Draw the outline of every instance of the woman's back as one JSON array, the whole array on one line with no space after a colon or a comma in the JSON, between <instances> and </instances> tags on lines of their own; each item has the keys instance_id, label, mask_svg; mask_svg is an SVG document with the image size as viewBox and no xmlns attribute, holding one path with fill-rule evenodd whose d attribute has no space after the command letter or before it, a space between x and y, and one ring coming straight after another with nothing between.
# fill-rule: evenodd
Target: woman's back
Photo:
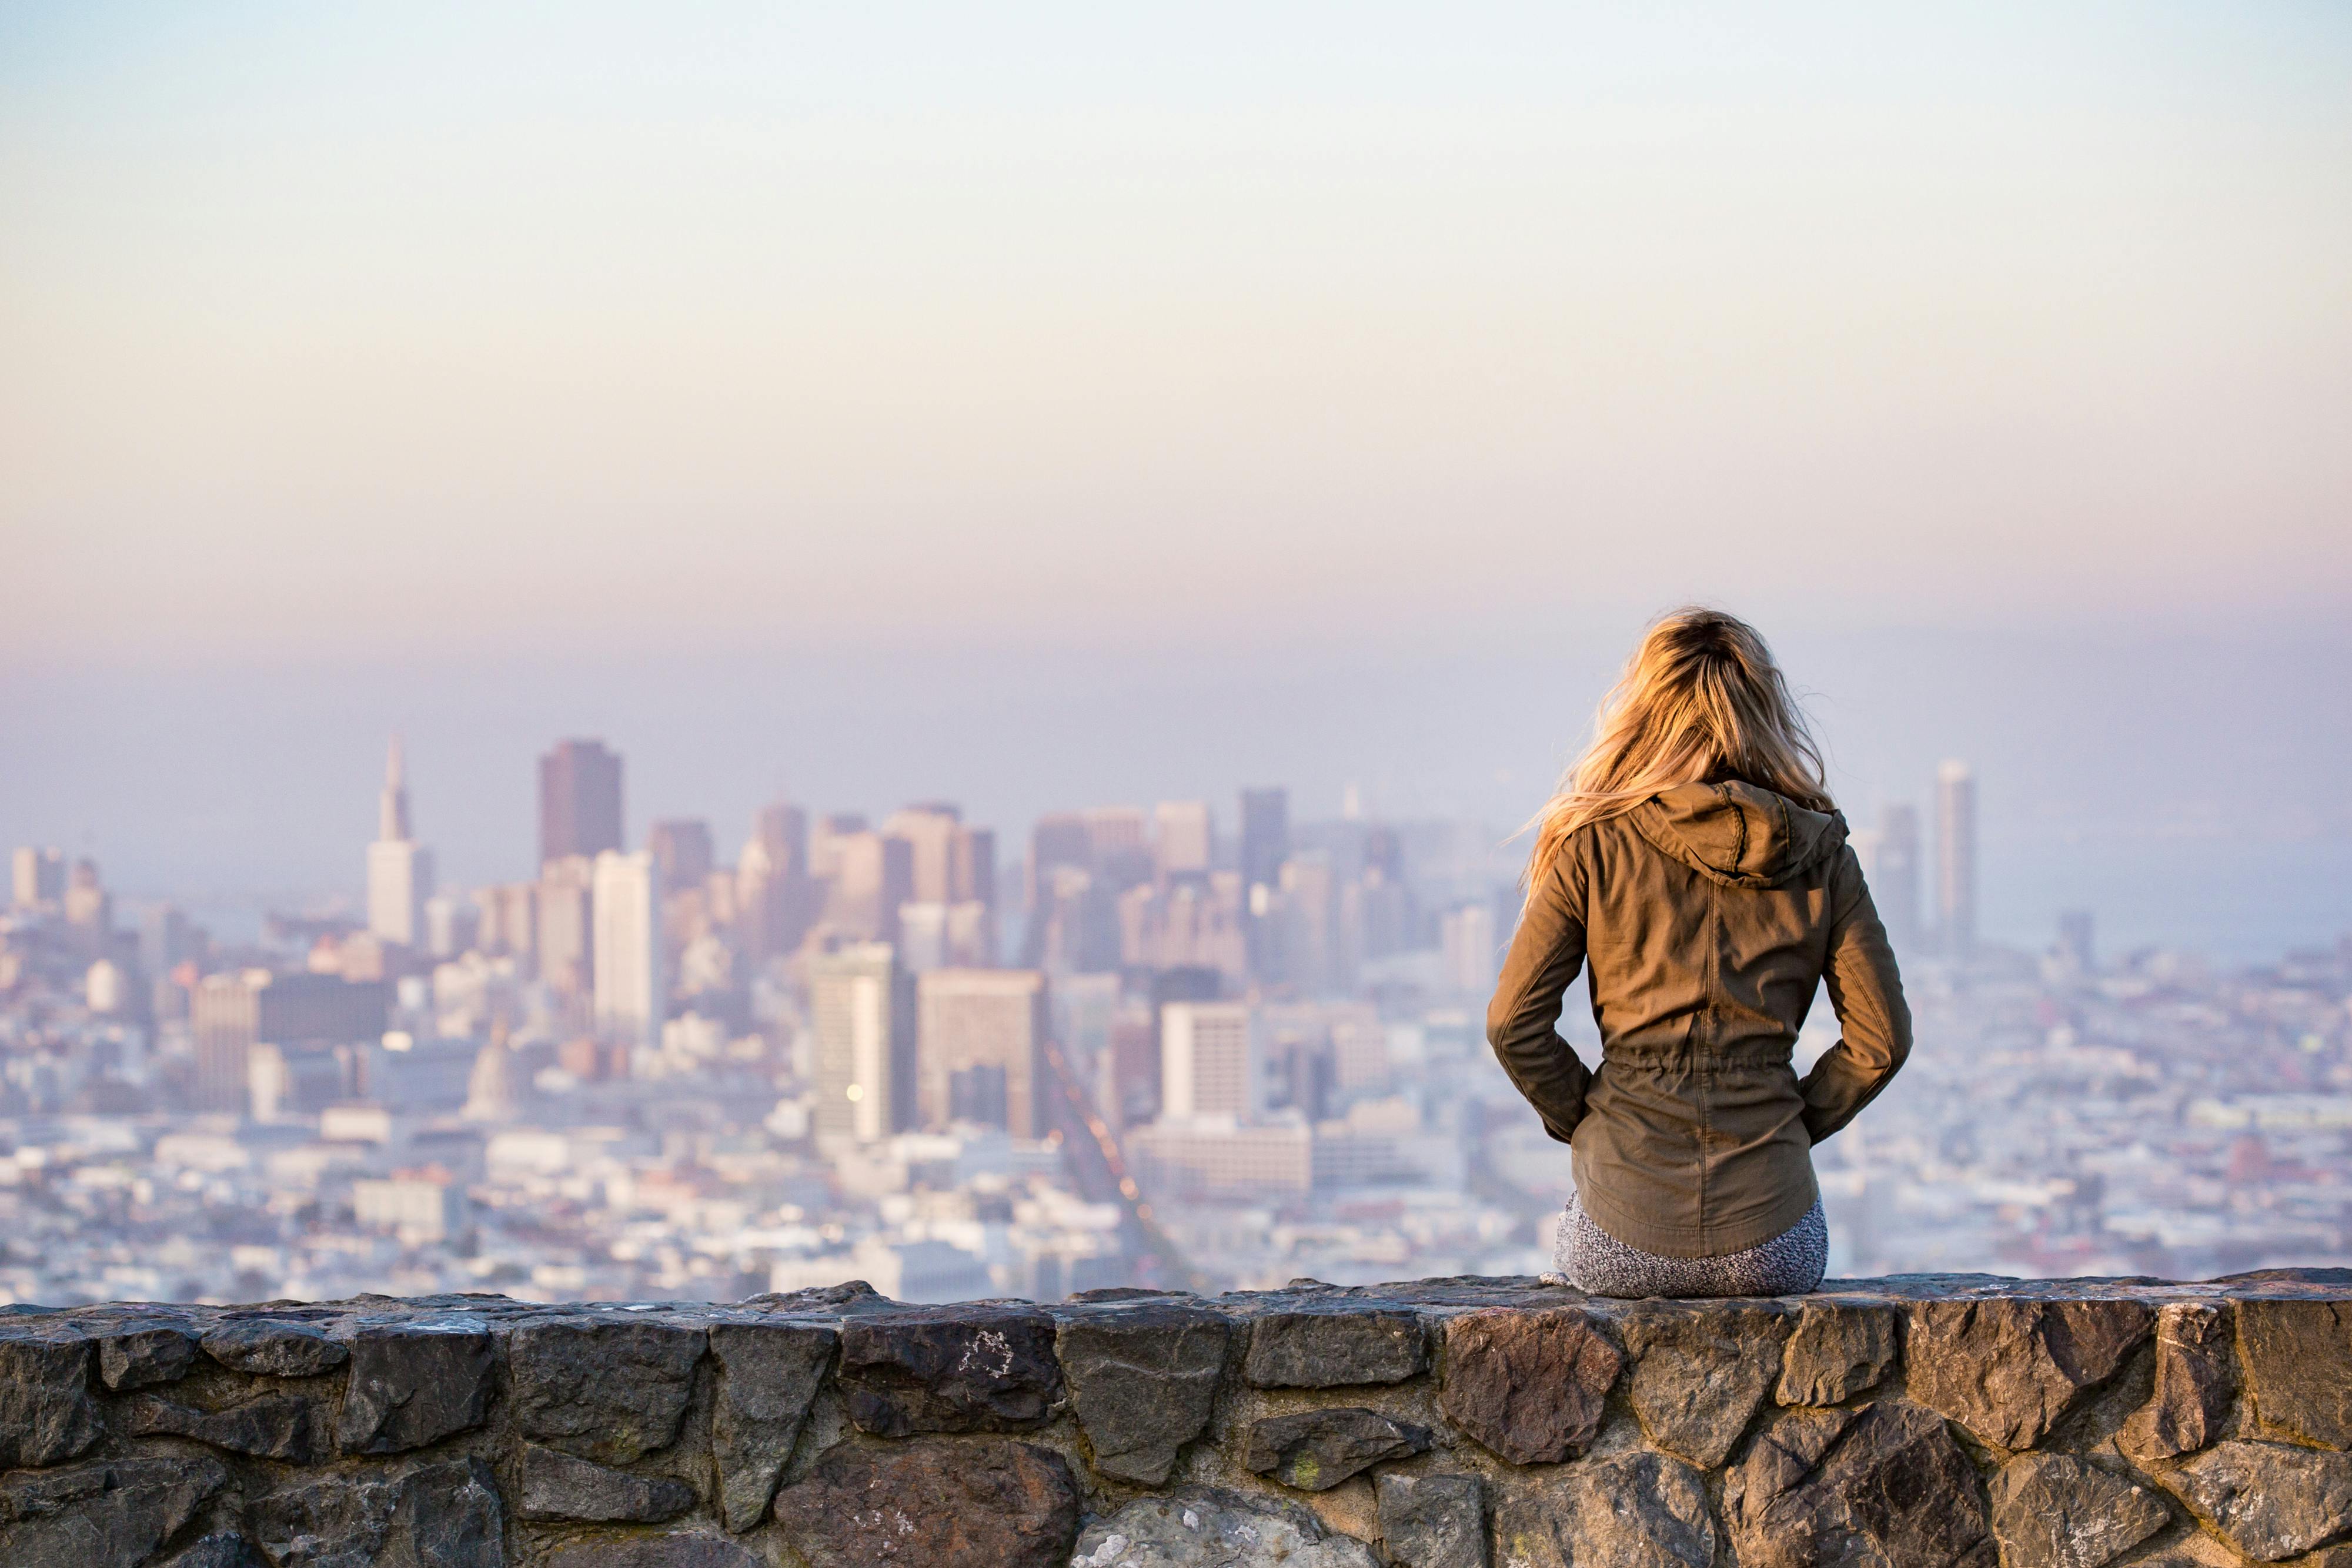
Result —
<instances>
[{"instance_id":1,"label":"woman's back","mask_svg":"<svg viewBox=\"0 0 2352 1568\"><path fill-rule=\"evenodd\" d=\"M1559 1252L1564 1272L1608 1293L1696 1294L1811 1289L1821 1276L1827 1238L1809 1154L1878 1093L1907 1055L1911 1035L1893 956L1823 779L1820 755L1781 673L1755 629L1718 611L1693 607L1651 625L1596 716L1594 738L1535 821L1527 904L1488 1016L1489 1042L1552 1136L1572 1144L1577 1191L1565 1212ZM1604 1061L1593 1072L1554 1030L1565 989L1587 963ZM1845 1034L1800 1082L1790 1055L1817 988L1825 981Z\"/></svg>"},{"instance_id":2,"label":"woman's back","mask_svg":"<svg viewBox=\"0 0 2352 1568\"><path fill-rule=\"evenodd\" d=\"M1804 809L1770 791L1738 781L1675 786L1625 813L1589 824L1570 838L1529 905L1488 1018L1496 1053L1557 1136L1572 1139L1580 1203L1607 1232L1630 1245L1667 1257L1713 1257L1759 1244L1794 1225L1817 1199L1808 1152L1873 1095L1908 1050L1909 1028L1887 946L1838 814ZM1552 1029L1577 957L1586 963L1605 1065L1588 1081L1559 1071L1567 1050ZM1848 1035L1801 1086L1790 1063L1793 1044L1825 976Z\"/></svg>"}]
</instances>

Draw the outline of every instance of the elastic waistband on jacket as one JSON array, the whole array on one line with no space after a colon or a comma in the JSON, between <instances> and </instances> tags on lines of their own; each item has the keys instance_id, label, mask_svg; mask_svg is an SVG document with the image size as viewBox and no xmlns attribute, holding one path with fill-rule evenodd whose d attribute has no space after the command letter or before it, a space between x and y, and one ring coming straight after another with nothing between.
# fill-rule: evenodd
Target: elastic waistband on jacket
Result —
<instances>
[{"instance_id":1,"label":"elastic waistband on jacket","mask_svg":"<svg viewBox=\"0 0 2352 1568\"><path fill-rule=\"evenodd\" d=\"M1785 1067L1791 1063L1792 1047L1787 1041L1755 1040L1722 1045L1678 1041L1647 1043L1616 1042L1603 1045L1603 1064L1631 1068L1663 1068L1688 1071Z\"/></svg>"}]
</instances>

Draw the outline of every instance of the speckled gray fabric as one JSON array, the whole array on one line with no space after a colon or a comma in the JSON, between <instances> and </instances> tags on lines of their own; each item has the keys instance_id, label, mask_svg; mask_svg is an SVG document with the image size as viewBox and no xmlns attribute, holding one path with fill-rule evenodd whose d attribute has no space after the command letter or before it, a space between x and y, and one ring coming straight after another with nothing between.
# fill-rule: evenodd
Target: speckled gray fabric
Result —
<instances>
[{"instance_id":1,"label":"speckled gray fabric","mask_svg":"<svg viewBox=\"0 0 2352 1568\"><path fill-rule=\"evenodd\" d=\"M1824 1212L1818 1199L1793 1228L1756 1246L1713 1258L1684 1259L1659 1256L1626 1245L1604 1232L1571 1197L1559 1223L1554 1257L1558 1275L1545 1275L1547 1282L1568 1283L1594 1296L1685 1298L1799 1294L1817 1289L1826 1269L1828 1240Z\"/></svg>"}]
</instances>

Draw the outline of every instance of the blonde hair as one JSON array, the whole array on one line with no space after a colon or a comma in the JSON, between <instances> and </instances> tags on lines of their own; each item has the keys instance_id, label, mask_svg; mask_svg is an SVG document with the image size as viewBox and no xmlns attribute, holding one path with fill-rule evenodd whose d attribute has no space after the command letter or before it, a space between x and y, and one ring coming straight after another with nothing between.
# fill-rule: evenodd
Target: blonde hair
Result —
<instances>
[{"instance_id":1,"label":"blonde hair","mask_svg":"<svg viewBox=\"0 0 2352 1568\"><path fill-rule=\"evenodd\" d=\"M1737 777L1815 810L1832 810L1820 751L1768 644L1752 627L1727 613L1695 605L1672 612L1653 622L1595 715L1593 740L1525 831L1535 834L1525 878L1529 890L1540 883L1574 832L1590 823L1623 814L1661 791L1681 784Z\"/></svg>"}]
</instances>

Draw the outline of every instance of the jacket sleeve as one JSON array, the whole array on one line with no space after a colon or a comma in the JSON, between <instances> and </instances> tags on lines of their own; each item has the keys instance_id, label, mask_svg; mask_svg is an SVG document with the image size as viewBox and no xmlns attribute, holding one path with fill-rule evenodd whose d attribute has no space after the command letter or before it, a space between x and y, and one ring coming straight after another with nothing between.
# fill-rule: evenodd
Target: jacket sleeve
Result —
<instances>
[{"instance_id":1,"label":"jacket sleeve","mask_svg":"<svg viewBox=\"0 0 2352 1568\"><path fill-rule=\"evenodd\" d=\"M1555 1030L1565 991L1583 966L1586 936L1580 901L1572 897L1567 854L1561 854L1529 895L1487 1013L1487 1040L1508 1077L1540 1115L1549 1136L1568 1143L1582 1117L1591 1072Z\"/></svg>"},{"instance_id":2,"label":"jacket sleeve","mask_svg":"<svg viewBox=\"0 0 2352 1568\"><path fill-rule=\"evenodd\" d=\"M1821 1057L1799 1087L1805 1104L1802 1121L1816 1145L1843 1127L1883 1090L1906 1060L1912 1041L1911 1022L1894 955L1853 850L1843 849L1830 888L1832 914L1823 978L1843 1032L1840 1040Z\"/></svg>"}]
</instances>

